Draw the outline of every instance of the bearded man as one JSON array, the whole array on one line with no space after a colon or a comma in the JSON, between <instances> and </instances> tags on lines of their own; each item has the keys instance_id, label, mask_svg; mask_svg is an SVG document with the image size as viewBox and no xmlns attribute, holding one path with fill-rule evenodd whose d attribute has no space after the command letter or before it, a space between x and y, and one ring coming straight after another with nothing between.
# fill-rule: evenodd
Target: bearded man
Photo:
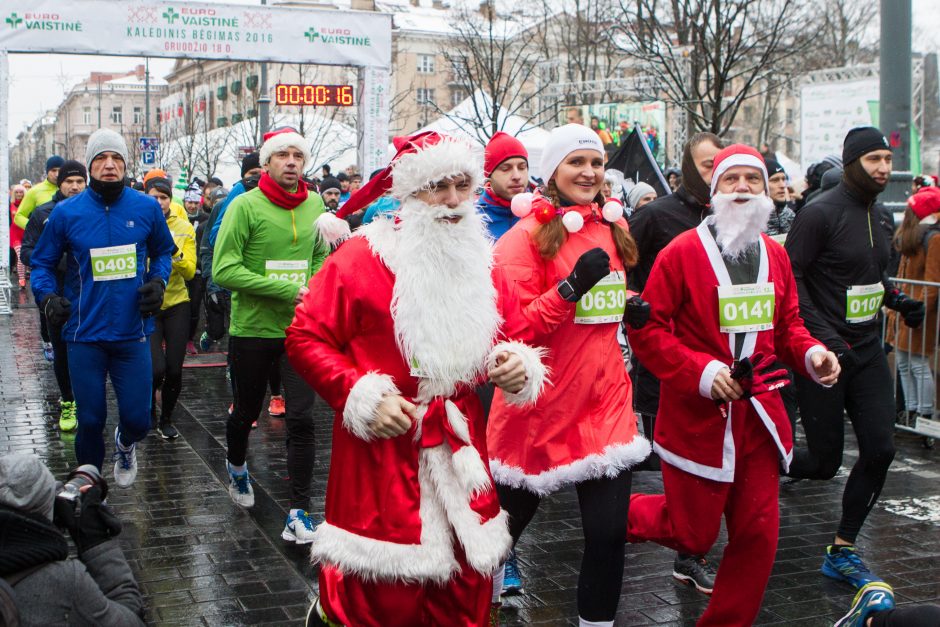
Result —
<instances>
[{"instance_id":1,"label":"bearded man","mask_svg":"<svg viewBox=\"0 0 940 627\"><path fill-rule=\"evenodd\" d=\"M629 330L630 343L643 364L662 381L663 392L653 441L662 462L664 495L632 495L626 536L630 542L653 541L683 553L705 554L716 540L724 513L730 538L719 567L710 602L698 625L749 625L756 618L774 559L778 532L778 479L781 468L786 471L792 456L792 432L778 390L789 382L785 372L771 368L777 357L800 374L827 386L835 383L840 371L837 357L809 335L799 315L797 289L784 248L762 233L774 204L767 194L767 173L763 159L754 148L734 144L716 154L711 185L712 216L674 240L659 254L642 296L651 306L650 320L641 330Z\"/></svg>"},{"instance_id":2,"label":"bearded man","mask_svg":"<svg viewBox=\"0 0 940 627\"><path fill-rule=\"evenodd\" d=\"M331 466L327 488L325 522L315 530L311 557L320 563L320 598L311 608L307 624L339 624L363 626L484 625L490 605L492 576L509 552L511 541L487 465L482 409L474 388L488 379L503 389L514 403L534 402L545 378L538 350L508 339L525 326L510 289L492 279L492 253L482 216L475 211L471 193L479 184L483 161L470 143L429 132L394 140L399 151L388 168L353 195L337 215L357 212L388 191L403 204L392 216L377 218L340 246L314 278L287 332L287 351L293 366L335 410Z\"/></svg>"}]
</instances>

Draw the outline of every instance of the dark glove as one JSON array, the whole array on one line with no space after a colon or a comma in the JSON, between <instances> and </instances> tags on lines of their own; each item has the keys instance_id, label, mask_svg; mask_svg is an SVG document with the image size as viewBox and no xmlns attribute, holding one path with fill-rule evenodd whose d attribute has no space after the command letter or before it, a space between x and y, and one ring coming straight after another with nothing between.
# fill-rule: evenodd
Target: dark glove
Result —
<instances>
[{"instance_id":1,"label":"dark glove","mask_svg":"<svg viewBox=\"0 0 940 627\"><path fill-rule=\"evenodd\" d=\"M571 288L570 293L560 292L564 298L570 302L576 302L599 281L610 273L610 259L608 253L600 248L593 248L580 256L573 270L565 281Z\"/></svg>"},{"instance_id":2,"label":"dark glove","mask_svg":"<svg viewBox=\"0 0 940 627\"><path fill-rule=\"evenodd\" d=\"M638 294L626 300L625 315L625 320L630 327L634 329L639 329L643 328L650 318L651 309L650 304L642 299Z\"/></svg>"},{"instance_id":3,"label":"dark glove","mask_svg":"<svg viewBox=\"0 0 940 627\"><path fill-rule=\"evenodd\" d=\"M69 300L63 297L53 294L48 294L42 301L40 305L41 309L49 323L57 327L64 325L69 319L71 311L71 304Z\"/></svg>"},{"instance_id":4,"label":"dark glove","mask_svg":"<svg viewBox=\"0 0 940 627\"><path fill-rule=\"evenodd\" d=\"M912 328L917 328L922 324L925 316L925 306L923 302L912 298L899 290L895 289L886 293L885 298L885 306L896 311L901 314L906 325Z\"/></svg>"},{"instance_id":5,"label":"dark glove","mask_svg":"<svg viewBox=\"0 0 940 627\"><path fill-rule=\"evenodd\" d=\"M137 290L140 295L139 306L140 312L145 315L151 315L159 310L162 304L165 290L165 286L162 280L154 278L143 285Z\"/></svg>"},{"instance_id":6,"label":"dark glove","mask_svg":"<svg viewBox=\"0 0 940 627\"><path fill-rule=\"evenodd\" d=\"M743 398L748 398L783 388L792 383L788 371L784 368L772 369L777 360L775 355L764 355L761 351L739 361L732 372L731 377L738 381L745 393Z\"/></svg>"},{"instance_id":7,"label":"dark glove","mask_svg":"<svg viewBox=\"0 0 940 627\"><path fill-rule=\"evenodd\" d=\"M102 503L102 488L98 485L94 485L83 494L78 512L77 526L67 528L77 548L80 556L88 550L110 539L117 537L122 529L122 523L106 504Z\"/></svg>"}]
</instances>

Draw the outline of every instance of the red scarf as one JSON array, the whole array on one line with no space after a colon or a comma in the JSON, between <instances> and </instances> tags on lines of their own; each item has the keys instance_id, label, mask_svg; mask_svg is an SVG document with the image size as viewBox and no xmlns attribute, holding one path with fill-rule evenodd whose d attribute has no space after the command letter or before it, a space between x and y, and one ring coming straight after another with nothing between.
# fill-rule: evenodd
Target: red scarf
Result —
<instances>
[{"instance_id":1,"label":"red scarf","mask_svg":"<svg viewBox=\"0 0 940 627\"><path fill-rule=\"evenodd\" d=\"M274 204L280 207L291 211L305 201L308 197L308 190L306 186L299 181L296 192L290 192L286 190L273 180L267 172L263 172L260 178L258 186L264 195Z\"/></svg>"}]
</instances>

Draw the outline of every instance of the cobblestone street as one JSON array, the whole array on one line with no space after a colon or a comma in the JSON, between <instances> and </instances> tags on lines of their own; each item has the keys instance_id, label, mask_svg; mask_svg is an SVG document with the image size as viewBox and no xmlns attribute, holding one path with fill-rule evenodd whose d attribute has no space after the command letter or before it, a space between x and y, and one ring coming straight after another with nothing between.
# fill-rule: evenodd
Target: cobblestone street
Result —
<instances>
[{"instance_id":1,"label":"cobblestone street","mask_svg":"<svg viewBox=\"0 0 940 627\"><path fill-rule=\"evenodd\" d=\"M183 391L175 418L182 437L165 442L152 433L139 450L140 473L133 488L112 488L108 500L125 523L121 543L148 602L147 620L154 625L214 625L301 624L316 585L316 569L309 563L308 552L281 540L288 499L284 422L263 413L250 444L249 463L255 483L256 506L248 512L237 508L226 493L224 454L226 410L232 399L223 367L205 365L205 355L184 370ZM940 602L940 507L940 449L926 450L919 437L897 434L898 453L882 495L858 541L872 570L893 585L898 603ZM799 625L830 625L847 610L854 592L849 586L828 580L819 573L824 546L832 540L839 514L846 468L833 481L792 483L781 487L781 528L777 559L758 624ZM0 317L0 452L36 452L60 480L75 464L73 438L58 431L58 394L51 365L42 358L36 310L20 291L20 305L10 317ZM572 489L547 498L517 547L527 593L507 600L503 612L504 624L577 625L576 589L582 542L577 497ZM671 579L673 552L651 544L627 546L625 576L617 625L692 625L705 606L705 597ZM321 400L316 407L319 442L314 491L314 512L321 516L329 461L332 412ZM638 473L634 478L634 492L659 492L662 486L657 473ZM851 428L847 428L846 464L856 456ZM723 547L723 536L709 556L717 563ZM111 405L107 434L112 434L117 410ZM106 435L109 456L113 446L112 435ZM111 479L110 464L103 474Z\"/></svg>"}]
</instances>

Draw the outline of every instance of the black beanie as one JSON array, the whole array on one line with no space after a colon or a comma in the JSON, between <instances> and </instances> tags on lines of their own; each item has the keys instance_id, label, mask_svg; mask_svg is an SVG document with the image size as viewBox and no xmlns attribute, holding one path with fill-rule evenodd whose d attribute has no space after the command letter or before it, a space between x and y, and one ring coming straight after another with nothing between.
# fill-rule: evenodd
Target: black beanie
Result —
<instances>
[{"instance_id":1,"label":"black beanie","mask_svg":"<svg viewBox=\"0 0 940 627\"><path fill-rule=\"evenodd\" d=\"M856 160L865 154L877 150L890 150L889 143L879 129L872 127L856 127L849 131L844 141L842 159L843 167Z\"/></svg>"},{"instance_id":2,"label":"black beanie","mask_svg":"<svg viewBox=\"0 0 940 627\"><path fill-rule=\"evenodd\" d=\"M767 171L768 177L769 178L779 173L786 173L784 168L779 162L774 159L765 158L765 163Z\"/></svg>"},{"instance_id":3,"label":"black beanie","mask_svg":"<svg viewBox=\"0 0 940 627\"><path fill-rule=\"evenodd\" d=\"M148 193L152 189L156 189L171 197L172 197L172 183L166 178L155 176L148 180L145 185L145 189Z\"/></svg>"},{"instance_id":4,"label":"black beanie","mask_svg":"<svg viewBox=\"0 0 940 627\"><path fill-rule=\"evenodd\" d=\"M319 189L320 194L332 189L337 191L341 191L341 187L340 182L337 178L331 177L326 177L320 182Z\"/></svg>"},{"instance_id":5,"label":"black beanie","mask_svg":"<svg viewBox=\"0 0 940 627\"><path fill-rule=\"evenodd\" d=\"M87 171L85 166L80 162L73 160L68 160L63 163L60 168L57 180L60 185L67 178L75 176L79 176L87 182Z\"/></svg>"},{"instance_id":6,"label":"black beanie","mask_svg":"<svg viewBox=\"0 0 940 627\"><path fill-rule=\"evenodd\" d=\"M260 156L258 152L254 152L245 156L242 161L241 168L241 177L244 178L247 172L250 170L261 167L260 162Z\"/></svg>"}]
</instances>

